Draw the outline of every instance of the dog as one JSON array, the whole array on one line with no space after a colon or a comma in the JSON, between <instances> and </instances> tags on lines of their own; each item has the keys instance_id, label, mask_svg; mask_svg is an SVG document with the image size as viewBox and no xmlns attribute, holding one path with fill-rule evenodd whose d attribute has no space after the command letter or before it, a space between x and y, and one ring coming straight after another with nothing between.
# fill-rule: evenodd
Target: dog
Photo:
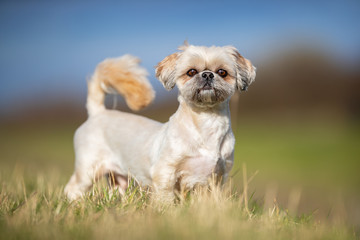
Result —
<instances>
[{"instance_id":1,"label":"dog","mask_svg":"<svg viewBox=\"0 0 360 240\"><path fill-rule=\"evenodd\" d=\"M75 159L75 170L65 188L65 193L70 200L77 199L90 189L93 183L107 174L111 174L115 186L123 193L128 186L128 178L131 174L141 186L148 186L164 201L173 201L177 190L190 190L197 186L207 185L209 177L216 175L221 183L225 181L233 165L235 140L231 127L229 105L230 97L238 90L245 90L254 81L257 69L232 46L219 47L215 46L208 47L185 44L174 53L166 57L155 67L156 76L168 91L177 86L179 91L178 97L179 107L165 124L138 115L106 109L104 105L104 95L115 90L124 97L128 106L133 110L139 110L150 104L154 98L155 94L147 78L148 72L139 65L140 60L130 55L105 60L98 65L88 84L87 110L88 118L76 131L74 137Z\"/></svg>"}]
</instances>

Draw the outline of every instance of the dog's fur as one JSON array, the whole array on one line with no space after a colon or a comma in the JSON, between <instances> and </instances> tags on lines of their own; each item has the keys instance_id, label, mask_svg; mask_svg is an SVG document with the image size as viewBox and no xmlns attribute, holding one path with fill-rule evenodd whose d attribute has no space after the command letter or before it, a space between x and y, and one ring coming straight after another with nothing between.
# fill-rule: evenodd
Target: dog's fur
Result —
<instances>
[{"instance_id":1,"label":"dog's fur","mask_svg":"<svg viewBox=\"0 0 360 240\"><path fill-rule=\"evenodd\" d=\"M215 174L221 181L225 180L233 165L233 154L235 141L230 124L229 99L237 89L244 90L255 80L255 67L246 59L241 56L235 48L230 46L220 47L208 47L188 45L184 45L175 53L168 56L156 66L156 76L169 91L176 85L179 90L179 108L170 118L168 122L164 124L136 115L113 110L109 110L104 107L104 97L106 93L113 89L125 97L127 103L131 109L138 110L149 104L154 99L154 92L146 77L147 71L138 65L139 60L129 55L114 59L108 59L98 65L94 74L88 84L88 91L87 108L89 117L85 123L77 129L74 139L76 160L75 165L75 171L65 189L66 196L71 199L76 199L91 187L94 181L107 174L111 173L115 184L123 191L127 188L127 179L130 173L140 185L153 187L156 193L164 200L173 200L175 189L188 190L197 185L207 185L209 177ZM226 76L219 76L219 68L228 72ZM198 72L193 75L187 74L191 68ZM211 75L212 79L205 77Z\"/></svg>"}]
</instances>

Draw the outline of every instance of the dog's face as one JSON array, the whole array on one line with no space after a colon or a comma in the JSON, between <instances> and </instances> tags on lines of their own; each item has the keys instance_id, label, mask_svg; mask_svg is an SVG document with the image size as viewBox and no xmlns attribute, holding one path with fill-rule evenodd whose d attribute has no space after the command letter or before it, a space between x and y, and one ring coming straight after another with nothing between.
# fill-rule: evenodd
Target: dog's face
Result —
<instances>
[{"instance_id":1,"label":"dog's face","mask_svg":"<svg viewBox=\"0 0 360 240\"><path fill-rule=\"evenodd\" d=\"M220 47L214 47L193 46L181 46L180 51L168 56L156 66L156 75L163 84L166 89L170 90L177 84L179 92L186 102L194 104L198 106L213 106L224 101L229 99L236 89L245 90L252 83L255 77L255 68L250 61L242 57L235 48L230 46Z\"/></svg>"}]
</instances>

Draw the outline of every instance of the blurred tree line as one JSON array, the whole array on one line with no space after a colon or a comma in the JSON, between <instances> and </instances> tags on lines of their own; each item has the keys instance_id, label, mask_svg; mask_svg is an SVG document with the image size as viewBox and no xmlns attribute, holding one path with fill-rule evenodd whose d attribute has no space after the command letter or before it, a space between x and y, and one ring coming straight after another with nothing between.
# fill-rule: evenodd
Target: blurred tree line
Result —
<instances>
[{"instance_id":1,"label":"blurred tree line","mask_svg":"<svg viewBox=\"0 0 360 240\"><path fill-rule=\"evenodd\" d=\"M329 114L336 117L354 120L360 120L360 61L356 61L352 66L348 66L335 57L312 48L297 48L272 56L265 57L263 61L255 64L257 68L257 75L256 80L246 93L241 93L236 104L232 104L232 108L237 108L239 116L266 116L281 117L288 114L305 117L312 114ZM49 122L80 123L86 119L85 101L87 97L81 96L81 102L78 97L53 98L49 96L40 97L35 102L22 102L22 108L10 114L0 116L0 122ZM162 121L166 121L171 114L175 111L178 105L175 90L171 98L166 101L157 101L146 109L139 113ZM124 111L129 111L120 96L116 107ZM112 107L113 97L107 97L107 105Z\"/></svg>"}]
</instances>

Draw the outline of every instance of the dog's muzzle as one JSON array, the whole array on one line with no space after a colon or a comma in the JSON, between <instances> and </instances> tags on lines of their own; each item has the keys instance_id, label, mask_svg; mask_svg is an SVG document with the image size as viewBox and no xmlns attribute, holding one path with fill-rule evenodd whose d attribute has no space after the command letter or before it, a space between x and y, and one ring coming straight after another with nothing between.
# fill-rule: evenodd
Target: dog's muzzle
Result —
<instances>
[{"instance_id":1,"label":"dog's muzzle","mask_svg":"<svg viewBox=\"0 0 360 240\"><path fill-rule=\"evenodd\" d=\"M212 85L213 85L214 74L211 72L203 72L201 76L202 76L202 79L205 83L201 90L209 90L213 89Z\"/></svg>"}]
</instances>

